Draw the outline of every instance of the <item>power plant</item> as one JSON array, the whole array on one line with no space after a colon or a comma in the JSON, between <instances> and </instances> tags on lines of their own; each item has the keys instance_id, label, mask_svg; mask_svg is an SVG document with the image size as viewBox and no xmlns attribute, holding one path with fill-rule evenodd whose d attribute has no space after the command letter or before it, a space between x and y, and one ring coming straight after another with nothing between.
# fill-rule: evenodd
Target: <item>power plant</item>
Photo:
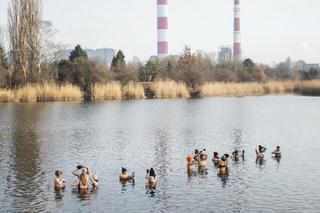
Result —
<instances>
[{"instance_id":1,"label":"power plant","mask_svg":"<svg viewBox=\"0 0 320 213\"><path fill-rule=\"evenodd\" d=\"M157 0L157 54L158 58L163 58L167 56L168 56L168 35L167 37L168 29L168 0Z\"/></svg>"},{"instance_id":2,"label":"power plant","mask_svg":"<svg viewBox=\"0 0 320 213\"><path fill-rule=\"evenodd\" d=\"M168 56L168 0L157 0L157 58L161 59ZM237 61L241 60L241 45L240 22L240 0L234 0L234 21L233 44L233 60ZM229 58L229 56L225 58Z\"/></svg>"},{"instance_id":3,"label":"power plant","mask_svg":"<svg viewBox=\"0 0 320 213\"><path fill-rule=\"evenodd\" d=\"M240 0L234 0L234 33L233 37L234 41L233 48L233 56L234 60L241 60L241 42L240 25Z\"/></svg>"}]
</instances>

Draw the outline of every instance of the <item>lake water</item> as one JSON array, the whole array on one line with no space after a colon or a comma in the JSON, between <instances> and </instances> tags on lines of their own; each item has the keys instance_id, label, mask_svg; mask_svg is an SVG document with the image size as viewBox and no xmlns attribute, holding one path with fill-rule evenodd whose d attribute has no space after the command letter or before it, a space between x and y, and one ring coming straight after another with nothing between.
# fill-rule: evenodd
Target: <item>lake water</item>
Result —
<instances>
[{"instance_id":1,"label":"lake water","mask_svg":"<svg viewBox=\"0 0 320 213\"><path fill-rule=\"evenodd\" d=\"M161 100L116 101L96 102L32 103L0 104L0 212L232 212L320 212L320 97L286 96L265 96L261 97ZM78 164L88 165L99 177L99 188L97 192L84 198L73 192L70 186L75 179L71 173ZM220 179L211 161L213 150L222 153L231 153L235 148L247 150L245 160L231 164L230 174L227 179ZM206 148L209 155L207 176L195 174L189 178L186 169L186 156L193 154L195 148L201 149ZM155 167L159 183L155 194L146 193L145 169ZM57 168L63 170L68 185L63 193L55 193L53 186L54 172ZM123 165L136 173L135 185L129 184L122 186L117 179ZM254 150L258 144L268 147L263 165L256 164ZM281 146L283 156L280 162L272 158L270 153L277 144Z\"/></svg>"}]
</instances>

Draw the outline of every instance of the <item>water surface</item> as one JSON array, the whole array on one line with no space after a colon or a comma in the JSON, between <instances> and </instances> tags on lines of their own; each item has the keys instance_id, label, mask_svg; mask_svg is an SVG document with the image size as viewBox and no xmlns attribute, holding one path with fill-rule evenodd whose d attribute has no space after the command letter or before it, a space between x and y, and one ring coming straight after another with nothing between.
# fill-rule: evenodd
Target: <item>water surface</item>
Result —
<instances>
[{"instance_id":1,"label":"water surface","mask_svg":"<svg viewBox=\"0 0 320 213\"><path fill-rule=\"evenodd\" d=\"M177 212L318 212L320 207L320 141L320 98L295 96L265 96L265 97L219 98L181 100L152 100L112 102L21 103L9 104L0 104L0 209L4 212ZM211 159L213 151L229 153L236 148L246 150L245 162L232 163L230 175L227 179L217 178L217 171L209 159L209 174L205 176L195 173L193 177L187 177L185 156L192 154L195 148L206 148ZM85 198L79 197L77 193L72 193L70 186L74 179L71 173L79 163L87 165L99 176L100 184L97 192ZM159 187L154 195L146 193L144 174L147 167L155 167L159 182ZM117 181L122 165L136 172L136 184L123 186ZM55 169L64 170L67 188L63 193L55 193L53 189L53 178ZM256 164L254 149L260 143L268 148L264 164ZM279 163L271 158L270 151L277 145L281 145L283 157Z\"/></svg>"}]
</instances>

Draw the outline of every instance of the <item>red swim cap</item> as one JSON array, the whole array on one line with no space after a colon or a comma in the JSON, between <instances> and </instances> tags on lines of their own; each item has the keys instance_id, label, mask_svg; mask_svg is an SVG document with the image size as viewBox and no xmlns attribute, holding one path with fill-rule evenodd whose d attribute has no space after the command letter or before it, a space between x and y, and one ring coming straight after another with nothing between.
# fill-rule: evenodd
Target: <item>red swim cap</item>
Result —
<instances>
[{"instance_id":1,"label":"red swim cap","mask_svg":"<svg viewBox=\"0 0 320 213\"><path fill-rule=\"evenodd\" d=\"M190 156L188 156L187 159L187 161L192 161L194 159Z\"/></svg>"}]
</instances>

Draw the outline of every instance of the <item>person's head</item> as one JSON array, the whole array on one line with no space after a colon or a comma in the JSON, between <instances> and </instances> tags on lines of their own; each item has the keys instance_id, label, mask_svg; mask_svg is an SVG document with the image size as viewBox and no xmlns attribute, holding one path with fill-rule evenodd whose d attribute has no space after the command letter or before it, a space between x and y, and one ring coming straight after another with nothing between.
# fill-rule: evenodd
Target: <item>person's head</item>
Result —
<instances>
[{"instance_id":1,"label":"person's head","mask_svg":"<svg viewBox=\"0 0 320 213\"><path fill-rule=\"evenodd\" d=\"M226 161L226 158L224 154L221 158L222 161Z\"/></svg>"},{"instance_id":2,"label":"person's head","mask_svg":"<svg viewBox=\"0 0 320 213\"><path fill-rule=\"evenodd\" d=\"M84 174L84 175L88 173L88 169L86 168L82 168L82 174Z\"/></svg>"},{"instance_id":3,"label":"person's head","mask_svg":"<svg viewBox=\"0 0 320 213\"><path fill-rule=\"evenodd\" d=\"M55 171L55 176L57 177L61 177L63 175L62 171L58 170Z\"/></svg>"},{"instance_id":4,"label":"person's head","mask_svg":"<svg viewBox=\"0 0 320 213\"><path fill-rule=\"evenodd\" d=\"M190 156L188 156L187 159L188 162L192 162L193 158Z\"/></svg>"},{"instance_id":5,"label":"person's head","mask_svg":"<svg viewBox=\"0 0 320 213\"><path fill-rule=\"evenodd\" d=\"M153 168L151 168L149 172L149 176L151 176L156 177L156 176L155 172Z\"/></svg>"},{"instance_id":6,"label":"person's head","mask_svg":"<svg viewBox=\"0 0 320 213\"><path fill-rule=\"evenodd\" d=\"M224 154L225 158L228 159L230 157L229 154Z\"/></svg>"},{"instance_id":7,"label":"person's head","mask_svg":"<svg viewBox=\"0 0 320 213\"><path fill-rule=\"evenodd\" d=\"M198 154L199 152L199 150L197 149L195 149L195 154Z\"/></svg>"},{"instance_id":8,"label":"person's head","mask_svg":"<svg viewBox=\"0 0 320 213\"><path fill-rule=\"evenodd\" d=\"M92 177L95 182L98 182L98 176L97 175L93 175Z\"/></svg>"},{"instance_id":9,"label":"person's head","mask_svg":"<svg viewBox=\"0 0 320 213\"><path fill-rule=\"evenodd\" d=\"M214 153L214 157L218 157L218 152L214 152L213 155Z\"/></svg>"},{"instance_id":10,"label":"person's head","mask_svg":"<svg viewBox=\"0 0 320 213\"><path fill-rule=\"evenodd\" d=\"M239 153L238 149L237 151L236 149L234 152L235 155L238 155Z\"/></svg>"},{"instance_id":11,"label":"person's head","mask_svg":"<svg viewBox=\"0 0 320 213\"><path fill-rule=\"evenodd\" d=\"M279 150L280 150L280 146L277 146L276 149Z\"/></svg>"},{"instance_id":12,"label":"person's head","mask_svg":"<svg viewBox=\"0 0 320 213\"><path fill-rule=\"evenodd\" d=\"M122 173L126 173L127 172L126 168L122 167Z\"/></svg>"}]
</instances>

